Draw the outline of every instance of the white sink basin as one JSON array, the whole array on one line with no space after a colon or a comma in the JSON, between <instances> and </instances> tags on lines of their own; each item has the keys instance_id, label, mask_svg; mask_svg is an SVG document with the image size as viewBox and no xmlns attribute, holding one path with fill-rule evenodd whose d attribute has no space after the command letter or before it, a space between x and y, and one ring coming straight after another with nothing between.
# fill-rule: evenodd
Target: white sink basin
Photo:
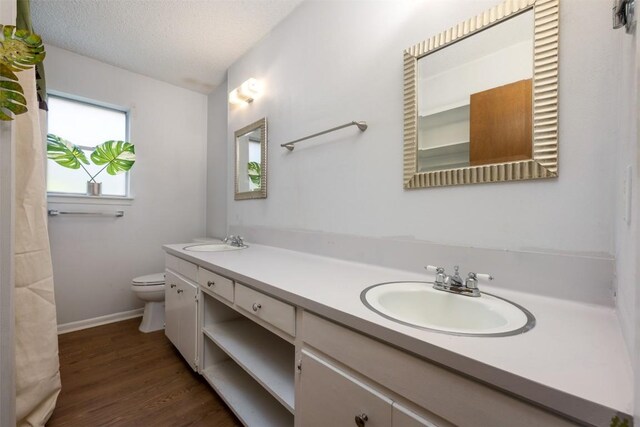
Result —
<instances>
[{"instance_id":1,"label":"white sink basin","mask_svg":"<svg viewBox=\"0 0 640 427\"><path fill-rule=\"evenodd\" d=\"M247 246L239 247L233 246L223 243L207 243L203 244L198 244L186 246L183 249L187 251L202 252L208 252L229 251L238 250L247 248Z\"/></svg>"},{"instance_id":2,"label":"white sink basin","mask_svg":"<svg viewBox=\"0 0 640 427\"><path fill-rule=\"evenodd\" d=\"M464 296L433 289L433 284L425 282L392 282L372 286L364 290L361 295L361 300L367 307L384 317L406 325L456 335L485 336L507 336L526 332L535 325L535 318L530 312L514 303L484 292L480 297Z\"/></svg>"}]
</instances>

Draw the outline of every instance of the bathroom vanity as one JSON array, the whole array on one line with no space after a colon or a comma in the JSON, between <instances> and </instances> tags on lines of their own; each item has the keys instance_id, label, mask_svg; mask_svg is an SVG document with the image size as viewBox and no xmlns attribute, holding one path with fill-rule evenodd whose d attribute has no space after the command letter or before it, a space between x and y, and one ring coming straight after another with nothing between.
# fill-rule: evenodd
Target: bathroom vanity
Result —
<instances>
[{"instance_id":1,"label":"bathroom vanity","mask_svg":"<svg viewBox=\"0 0 640 427\"><path fill-rule=\"evenodd\" d=\"M430 276L374 266L259 245L242 250L211 252L184 251L184 245L165 245L167 273L167 335L190 365L206 379L246 426L322 426L333 425L382 426L448 426L452 425L519 426L608 425L613 416L631 413L632 385L631 367L612 310L505 290L486 289L523 305L535 314L539 324L527 333L506 337L461 337L417 329L388 320L365 307L360 300L360 292L373 284L396 280L431 280ZM180 303L170 303L184 296Z\"/></svg>"}]
</instances>

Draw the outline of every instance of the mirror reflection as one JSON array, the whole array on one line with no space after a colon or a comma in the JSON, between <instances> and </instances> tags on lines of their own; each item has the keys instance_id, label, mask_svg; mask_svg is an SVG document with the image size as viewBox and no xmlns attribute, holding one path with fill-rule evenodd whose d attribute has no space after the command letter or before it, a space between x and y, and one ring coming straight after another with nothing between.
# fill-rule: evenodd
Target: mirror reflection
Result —
<instances>
[{"instance_id":1,"label":"mirror reflection","mask_svg":"<svg viewBox=\"0 0 640 427\"><path fill-rule=\"evenodd\" d=\"M238 174L240 178L238 184L238 190L241 192L261 190L261 181L260 177L261 169L261 132L259 128L237 138L238 152Z\"/></svg>"},{"instance_id":2,"label":"mirror reflection","mask_svg":"<svg viewBox=\"0 0 640 427\"><path fill-rule=\"evenodd\" d=\"M236 156L236 179L235 200L262 198L266 198L266 119L262 119L235 132Z\"/></svg>"},{"instance_id":3,"label":"mirror reflection","mask_svg":"<svg viewBox=\"0 0 640 427\"><path fill-rule=\"evenodd\" d=\"M532 159L532 115L533 39L534 35L533 11L529 10L514 17L427 55L417 61L418 93L417 97L418 115L417 172L423 172Z\"/></svg>"}]
</instances>

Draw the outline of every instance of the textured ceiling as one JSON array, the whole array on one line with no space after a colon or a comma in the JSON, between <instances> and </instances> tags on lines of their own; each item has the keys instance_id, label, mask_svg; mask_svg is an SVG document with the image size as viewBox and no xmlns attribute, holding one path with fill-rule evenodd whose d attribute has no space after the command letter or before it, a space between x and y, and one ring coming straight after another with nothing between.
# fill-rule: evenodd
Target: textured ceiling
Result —
<instances>
[{"instance_id":1,"label":"textured ceiling","mask_svg":"<svg viewBox=\"0 0 640 427\"><path fill-rule=\"evenodd\" d=\"M224 79L227 68L290 13L303 0L31 0L31 8L34 30L42 36L45 43L60 47L125 69L203 93L209 93Z\"/></svg>"}]
</instances>

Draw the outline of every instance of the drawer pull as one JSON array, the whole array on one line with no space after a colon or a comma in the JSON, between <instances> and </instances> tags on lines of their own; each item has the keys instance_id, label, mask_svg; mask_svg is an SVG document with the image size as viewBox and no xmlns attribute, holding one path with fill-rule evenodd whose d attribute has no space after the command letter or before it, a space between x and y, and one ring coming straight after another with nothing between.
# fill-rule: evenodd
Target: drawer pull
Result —
<instances>
[{"instance_id":1,"label":"drawer pull","mask_svg":"<svg viewBox=\"0 0 640 427\"><path fill-rule=\"evenodd\" d=\"M174 288L177 286L175 284L171 284L170 287L170 288Z\"/></svg>"},{"instance_id":2,"label":"drawer pull","mask_svg":"<svg viewBox=\"0 0 640 427\"><path fill-rule=\"evenodd\" d=\"M254 312L256 312L262 307L260 303L253 303L252 308Z\"/></svg>"},{"instance_id":3,"label":"drawer pull","mask_svg":"<svg viewBox=\"0 0 640 427\"><path fill-rule=\"evenodd\" d=\"M207 284L208 287L211 287L215 285L215 282L213 281L208 281Z\"/></svg>"},{"instance_id":4,"label":"drawer pull","mask_svg":"<svg viewBox=\"0 0 640 427\"><path fill-rule=\"evenodd\" d=\"M368 420L368 416L364 413L355 416L355 422L358 427L364 427L366 423Z\"/></svg>"},{"instance_id":5,"label":"drawer pull","mask_svg":"<svg viewBox=\"0 0 640 427\"><path fill-rule=\"evenodd\" d=\"M178 289L177 292L179 294L183 292L183 290L182 289Z\"/></svg>"}]
</instances>

